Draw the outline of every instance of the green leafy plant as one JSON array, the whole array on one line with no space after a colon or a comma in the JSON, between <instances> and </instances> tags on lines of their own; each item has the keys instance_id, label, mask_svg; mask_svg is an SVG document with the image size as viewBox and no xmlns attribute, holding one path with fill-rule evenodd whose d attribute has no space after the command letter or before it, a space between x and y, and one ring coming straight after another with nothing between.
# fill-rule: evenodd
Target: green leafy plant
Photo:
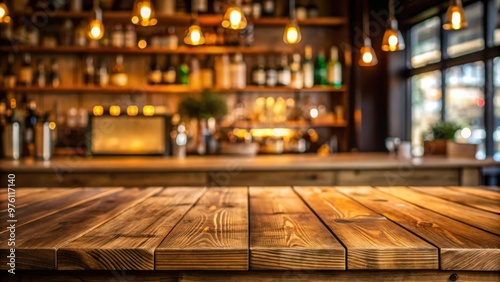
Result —
<instances>
[{"instance_id":1,"label":"green leafy plant","mask_svg":"<svg viewBox=\"0 0 500 282\"><path fill-rule=\"evenodd\" d=\"M454 140L455 138L455 132L463 128L459 124L452 122L439 122L434 125L431 128L424 136L424 140Z\"/></svg>"},{"instance_id":2,"label":"green leafy plant","mask_svg":"<svg viewBox=\"0 0 500 282\"><path fill-rule=\"evenodd\" d=\"M182 100L179 105L179 113L183 116L190 118L194 118L199 119L201 118L206 119L213 117L217 119L221 118L226 115L228 110L226 102L218 95L216 95L208 91L202 93L201 97L197 98L190 96L187 97Z\"/></svg>"}]
</instances>

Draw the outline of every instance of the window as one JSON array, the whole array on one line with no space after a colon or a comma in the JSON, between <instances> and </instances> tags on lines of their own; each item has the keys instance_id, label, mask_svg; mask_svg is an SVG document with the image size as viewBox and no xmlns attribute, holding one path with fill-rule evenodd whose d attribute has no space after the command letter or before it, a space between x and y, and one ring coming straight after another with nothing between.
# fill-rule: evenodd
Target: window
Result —
<instances>
[{"instance_id":1,"label":"window","mask_svg":"<svg viewBox=\"0 0 500 282\"><path fill-rule=\"evenodd\" d=\"M423 156L423 151L422 136L430 127L441 119L442 104L441 81L442 80L440 71L435 71L414 76L411 80L412 86L412 141L413 155L418 156Z\"/></svg>"},{"instance_id":2,"label":"window","mask_svg":"<svg viewBox=\"0 0 500 282\"><path fill-rule=\"evenodd\" d=\"M500 161L500 57L494 58L494 84L495 88L494 101L494 122L495 122L494 126L495 130L493 135L494 143L494 156L493 154L495 160Z\"/></svg>"},{"instance_id":3,"label":"window","mask_svg":"<svg viewBox=\"0 0 500 282\"><path fill-rule=\"evenodd\" d=\"M496 3L496 12L497 10L496 17L496 25L494 33L494 39L495 45L500 45L500 0L497 0Z\"/></svg>"},{"instance_id":4,"label":"window","mask_svg":"<svg viewBox=\"0 0 500 282\"><path fill-rule=\"evenodd\" d=\"M447 49L447 52L450 57L455 57L476 51L483 50L485 43L483 36L483 2L478 2L465 7L465 12L468 23L468 27L461 30L448 32L448 41L449 45Z\"/></svg>"},{"instance_id":5,"label":"window","mask_svg":"<svg viewBox=\"0 0 500 282\"><path fill-rule=\"evenodd\" d=\"M411 63L412 67L420 67L432 63L439 62L441 57L440 46L440 30L441 26L439 17L434 17L412 27L411 32Z\"/></svg>"}]
</instances>

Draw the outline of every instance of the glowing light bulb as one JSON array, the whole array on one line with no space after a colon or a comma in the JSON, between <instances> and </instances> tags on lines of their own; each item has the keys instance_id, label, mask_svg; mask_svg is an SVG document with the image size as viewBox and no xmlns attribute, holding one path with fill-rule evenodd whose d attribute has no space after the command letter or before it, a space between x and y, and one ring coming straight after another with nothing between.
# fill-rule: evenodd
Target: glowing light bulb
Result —
<instances>
[{"instance_id":1,"label":"glowing light bulb","mask_svg":"<svg viewBox=\"0 0 500 282\"><path fill-rule=\"evenodd\" d=\"M97 105L93 107L93 112L94 116L102 116L104 112L104 108L102 107L103 106Z\"/></svg>"},{"instance_id":2,"label":"glowing light bulb","mask_svg":"<svg viewBox=\"0 0 500 282\"><path fill-rule=\"evenodd\" d=\"M395 48L398 44L399 42L398 37L394 34L390 36L388 40L389 46L395 49Z\"/></svg>"},{"instance_id":3,"label":"glowing light bulb","mask_svg":"<svg viewBox=\"0 0 500 282\"><path fill-rule=\"evenodd\" d=\"M109 110L111 116L119 116L121 111L121 110L119 106L113 105L115 106L111 106Z\"/></svg>"},{"instance_id":4,"label":"glowing light bulb","mask_svg":"<svg viewBox=\"0 0 500 282\"><path fill-rule=\"evenodd\" d=\"M201 35L199 31L198 30L194 30L194 31L190 33L192 34L190 35L191 41L195 44L199 44L201 37Z\"/></svg>"},{"instance_id":5,"label":"glowing light bulb","mask_svg":"<svg viewBox=\"0 0 500 282\"><path fill-rule=\"evenodd\" d=\"M135 0L135 2L133 8L131 20L133 24L144 26L153 26L157 24L157 20L155 16L155 13L153 5L150 0Z\"/></svg>"},{"instance_id":6,"label":"glowing light bulb","mask_svg":"<svg viewBox=\"0 0 500 282\"><path fill-rule=\"evenodd\" d=\"M149 19L151 16L151 8L146 4L145 4L141 7L140 12L140 14L144 21L145 20L149 20Z\"/></svg>"},{"instance_id":7,"label":"glowing light bulb","mask_svg":"<svg viewBox=\"0 0 500 282\"><path fill-rule=\"evenodd\" d=\"M98 20L94 20L90 22L88 36L92 39L97 40L102 38L104 34L104 27L102 23Z\"/></svg>"},{"instance_id":8,"label":"glowing light bulb","mask_svg":"<svg viewBox=\"0 0 500 282\"><path fill-rule=\"evenodd\" d=\"M241 10L236 6L230 6L225 13L223 18L222 25L224 28L233 29L245 29L247 25L247 21Z\"/></svg>"},{"instance_id":9,"label":"glowing light bulb","mask_svg":"<svg viewBox=\"0 0 500 282\"><path fill-rule=\"evenodd\" d=\"M205 39L202 32L200 27L199 26L196 21L193 21L191 26L189 28L186 37L184 38L184 42L189 45L201 45L205 43Z\"/></svg>"},{"instance_id":10,"label":"glowing light bulb","mask_svg":"<svg viewBox=\"0 0 500 282\"><path fill-rule=\"evenodd\" d=\"M373 59L373 55L369 52L365 52L362 56L362 58L363 62L367 63L371 63Z\"/></svg>"},{"instance_id":11,"label":"glowing light bulb","mask_svg":"<svg viewBox=\"0 0 500 282\"><path fill-rule=\"evenodd\" d=\"M3 18L6 14L6 9L2 6L0 6L0 18Z\"/></svg>"},{"instance_id":12,"label":"glowing light bulb","mask_svg":"<svg viewBox=\"0 0 500 282\"><path fill-rule=\"evenodd\" d=\"M298 33L296 28L294 27L290 27L287 31L287 41L290 43L296 43L298 39Z\"/></svg>"},{"instance_id":13,"label":"glowing light bulb","mask_svg":"<svg viewBox=\"0 0 500 282\"><path fill-rule=\"evenodd\" d=\"M138 112L138 107L135 105L129 105L127 108L127 114L130 116L137 116Z\"/></svg>"},{"instance_id":14,"label":"glowing light bulb","mask_svg":"<svg viewBox=\"0 0 500 282\"><path fill-rule=\"evenodd\" d=\"M9 23L10 21L9 11L5 3L0 3L0 23Z\"/></svg>"},{"instance_id":15,"label":"glowing light bulb","mask_svg":"<svg viewBox=\"0 0 500 282\"><path fill-rule=\"evenodd\" d=\"M142 39L138 41L138 47L141 49L143 49L147 47L147 41L143 39Z\"/></svg>"},{"instance_id":16,"label":"glowing light bulb","mask_svg":"<svg viewBox=\"0 0 500 282\"><path fill-rule=\"evenodd\" d=\"M143 112L144 116L153 116L155 114L155 110L154 106L150 105L145 105L143 108Z\"/></svg>"},{"instance_id":17,"label":"glowing light bulb","mask_svg":"<svg viewBox=\"0 0 500 282\"><path fill-rule=\"evenodd\" d=\"M455 11L452 12L451 23L452 30L453 29L460 29L461 27L462 18L460 12L455 10Z\"/></svg>"},{"instance_id":18,"label":"glowing light bulb","mask_svg":"<svg viewBox=\"0 0 500 282\"><path fill-rule=\"evenodd\" d=\"M240 24L242 17L241 13L237 10L232 10L230 14L230 22L232 27L238 26Z\"/></svg>"},{"instance_id":19,"label":"glowing light bulb","mask_svg":"<svg viewBox=\"0 0 500 282\"><path fill-rule=\"evenodd\" d=\"M50 122L49 125L49 129L51 130L55 130L56 126L56 123L54 122Z\"/></svg>"}]
</instances>

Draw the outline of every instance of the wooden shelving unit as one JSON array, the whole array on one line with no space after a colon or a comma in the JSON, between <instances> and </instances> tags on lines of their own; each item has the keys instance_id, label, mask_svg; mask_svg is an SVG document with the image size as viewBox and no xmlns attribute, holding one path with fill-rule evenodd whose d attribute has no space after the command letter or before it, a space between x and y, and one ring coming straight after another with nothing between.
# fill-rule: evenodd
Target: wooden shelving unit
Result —
<instances>
[{"instance_id":1,"label":"wooden shelving unit","mask_svg":"<svg viewBox=\"0 0 500 282\"><path fill-rule=\"evenodd\" d=\"M192 89L191 87L184 85L143 85L145 86L126 87L108 86L104 87L92 86L78 86L46 87L26 87L4 88L0 88L0 92L13 92L20 93L24 92L39 93L69 93L110 94L150 93L169 94L180 94L199 93L203 91L199 89ZM209 91L223 94L230 93L288 93L292 92L301 93L342 93L347 91L346 87L337 88L329 86L316 86L312 88L295 89L288 87L270 87L248 86L243 89L222 89L214 88Z\"/></svg>"}]
</instances>

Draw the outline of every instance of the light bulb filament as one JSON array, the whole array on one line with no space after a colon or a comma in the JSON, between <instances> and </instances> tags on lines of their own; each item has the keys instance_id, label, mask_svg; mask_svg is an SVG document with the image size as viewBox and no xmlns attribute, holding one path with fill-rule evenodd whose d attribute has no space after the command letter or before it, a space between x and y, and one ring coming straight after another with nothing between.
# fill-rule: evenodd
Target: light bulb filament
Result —
<instances>
[{"instance_id":1,"label":"light bulb filament","mask_svg":"<svg viewBox=\"0 0 500 282\"><path fill-rule=\"evenodd\" d=\"M459 11L453 11L451 19L451 24L453 29L460 29L462 20L461 19L461 15Z\"/></svg>"}]
</instances>

